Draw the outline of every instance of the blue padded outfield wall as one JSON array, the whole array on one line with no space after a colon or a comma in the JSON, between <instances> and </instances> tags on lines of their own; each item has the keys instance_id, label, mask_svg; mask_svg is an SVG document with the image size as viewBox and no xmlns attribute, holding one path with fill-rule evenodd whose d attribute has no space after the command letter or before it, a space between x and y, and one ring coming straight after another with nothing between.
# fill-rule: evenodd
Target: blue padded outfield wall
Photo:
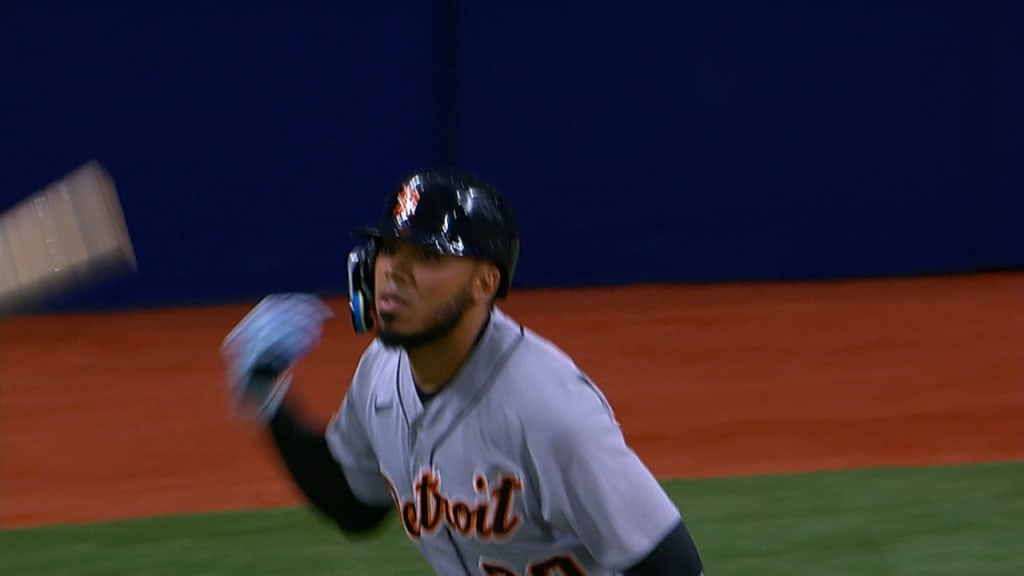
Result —
<instances>
[{"instance_id":1,"label":"blue padded outfield wall","mask_svg":"<svg viewBox=\"0 0 1024 576\"><path fill-rule=\"evenodd\" d=\"M63 307L124 307L249 300L281 289L342 293L350 229L377 218L385 196L407 172L431 166L455 167L490 180L506 193L519 217L523 238L518 287L766 280L810 280L1014 269L1024 266L1024 3L1015 1L557 2L410 1L373 3L267 0L254 2L7 0L0 7L0 208L8 207L92 157L104 162L117 181L139 261L138 274L80 294Z\"/></svg>"}]
</instances>

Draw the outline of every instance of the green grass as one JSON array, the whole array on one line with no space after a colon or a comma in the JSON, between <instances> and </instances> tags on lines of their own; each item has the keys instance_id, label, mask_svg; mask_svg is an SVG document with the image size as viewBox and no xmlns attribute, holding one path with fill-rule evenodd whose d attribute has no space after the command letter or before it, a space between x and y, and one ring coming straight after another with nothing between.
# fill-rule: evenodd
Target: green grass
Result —
<instances>
[{"instance_id":1,"label":"green grass","mask_svg":"<svg viewBox=\"0 0 1024 576\"><path fill-rule=\"evenodd\" d=\"M405 536L394 516L374 537L346 538L319 517L303 507L267 510L160 517L119 522L0 531L0 574L66 576L133 575L254 575L421 574L430 573L429 568Z\"/></svg>"},{"instance_id":2,"label":"green grass","mask_svg":"<svg viewBox=\"0 0 1024 576\"><path fill-rule=\"evenodd\" d=\"M665 482L666 488L682 510L702 552L709 576L738 574L777 575L1001 575L1024 574L1024 463L913 469L901 468ZM0 573L23 575L235 575L346 574L395 575L431 573L393 519L372 538L344 538L305 508L164 517L109 523L7 530L0 531Z\"/></svg>"},{"instance_id":3,"label":"green grass","mask_svg":"<svg viewBox=\"0 0 1024 576\"><path fill-rule=\"evenodd\" d=\"M1024 575L1024 463L915 469L874 469L812 474L738 478L669 484L669 489L692 528L710 574L796 575L801 574L882 576L891 575Z\"/></svg>"}]
</instances>

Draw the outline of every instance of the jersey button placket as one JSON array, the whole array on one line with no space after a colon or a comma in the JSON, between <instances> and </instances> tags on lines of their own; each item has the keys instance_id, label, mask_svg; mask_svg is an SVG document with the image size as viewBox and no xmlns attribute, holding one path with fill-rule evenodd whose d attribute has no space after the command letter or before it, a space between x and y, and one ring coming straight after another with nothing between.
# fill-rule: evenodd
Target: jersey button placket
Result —
<instances>
[{"instance_id":1,"label":"jersey button placket","mask_svg":"<svg viewBox=\"0 0 1024 576\"><path fill-rule=\"evenodd\" d=\"M429 451L423 448L423 444L421 440L425 419L422 414L413 422L410 435L410 452L412 455L413 464L414 468L413 472L415 477L422 471L429 466Z\"/></svg>"}]
</instances>

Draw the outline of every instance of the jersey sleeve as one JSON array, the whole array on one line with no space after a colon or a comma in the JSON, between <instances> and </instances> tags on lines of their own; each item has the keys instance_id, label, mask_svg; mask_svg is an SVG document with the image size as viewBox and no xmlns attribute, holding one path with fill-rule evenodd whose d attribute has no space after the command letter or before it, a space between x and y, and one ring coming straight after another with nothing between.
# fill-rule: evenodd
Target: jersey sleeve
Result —
<instances>
[{"instance_id":1,"label":"jersey sleeve","mask_svg":"<svg viewBox=\"0 0 1024 576\"><path fill-rule=\"evenodd\" d=\"M371 348L364 356L357 369L351 386L342 403L341 407L330 422L325 434L328 446L333 457L339 463L354 494L360 501L373 506L387 506L393 503L391 489L381 473L377 456L372 443L369 428L370 397L374 365Z\"/></svg>"},{"instance_id":2,"label":"jersey sleeve","mask_svg":"<svg viewBox=\"0 0 1024 576\"><path fill-rule=\"evenodd\" d=\"M602 565L621 570L632 566L651 552L680 521L680 513L650 471L628 445L603 394L581 373L574 382L551 383L549 387L558 398L551 398L524 423L528 451L534 467L534 480L539 486L542 516L551 524L577 536Z\"/></svg>"}]
</instances>

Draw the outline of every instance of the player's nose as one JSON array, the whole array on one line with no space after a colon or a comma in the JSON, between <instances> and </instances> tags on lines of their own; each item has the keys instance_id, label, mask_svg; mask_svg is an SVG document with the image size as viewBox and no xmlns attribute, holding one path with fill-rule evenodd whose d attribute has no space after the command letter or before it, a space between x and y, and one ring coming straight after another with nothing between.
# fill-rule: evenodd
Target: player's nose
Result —
<instances>
[{"instance_id":1,"label":"player's nose","mask_svg":"<svg viewBox=\"0 0 1024 576\"><path fill-rule=\"evenodd\" d=\"M412 261L407 252L402 250L394 250L394 251L378 254L377 261L378 272L383 278L392 280L405 278L409 272Z\"/></svg>"}]
</instances>

